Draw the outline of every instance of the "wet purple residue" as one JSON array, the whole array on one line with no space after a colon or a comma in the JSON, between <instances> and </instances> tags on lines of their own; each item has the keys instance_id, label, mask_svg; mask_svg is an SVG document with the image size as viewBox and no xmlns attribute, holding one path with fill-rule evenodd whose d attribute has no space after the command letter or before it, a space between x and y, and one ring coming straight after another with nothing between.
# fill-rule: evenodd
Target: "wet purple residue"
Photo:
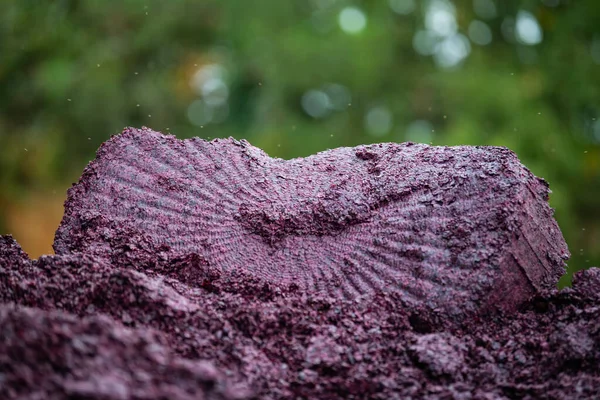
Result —
<instances>
[{"instance_id":1,"label":"wet purple residue","mask_svg":"<svg viewBox=\"0 0 600 400\"><path fill-rule=\"evenodd\" d=\"M600 385L600 272L596 267L575 275L572 289L554 290L568 252L547 204L548 187L524 168L510 151L499 148L443 148L406 144L386 144L333 150L300 160L273 160L244 141L181 141L146 130L128 130L104 144L78 184L70 190L65 215L54 244L58 254L31 261L10 236L0 237L0 398L62 398L353 399L425 398L429 399L596 398Z\"/></svg>"}]
</instances>

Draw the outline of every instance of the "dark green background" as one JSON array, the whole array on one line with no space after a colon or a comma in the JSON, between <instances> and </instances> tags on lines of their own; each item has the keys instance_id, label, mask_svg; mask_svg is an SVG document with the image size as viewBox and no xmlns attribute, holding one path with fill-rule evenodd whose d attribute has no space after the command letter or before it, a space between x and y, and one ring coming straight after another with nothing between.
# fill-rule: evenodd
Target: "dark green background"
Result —
<instances>
[{"instance_id":1,"label":"dark green background","mask_svg":"<svg viewBox=\"0 0 600 400\"><path fill-rule=\"evenodd\" d=\"M515 151L526 166L551 183L551 204L572 252L571 271L600 264L600 0L534 0L416 1L412 11L408 0L348 1L340 0L206 1L18 1L0 2L0 233L14 232L33 256L51 243L53 231L60 218L60 207L44 212L46 202L62 202L67 188L75 181L100 144L126 126L146 126L181 137L244 137L273 156L288 158L302 156L330 148L385 141L422 141L440 145L503 145ZM464 47L472 21L488 25L493 39L487 46L469 42L470 53L457 66L442 65L438 56L419 55L413 42L417 32L444 28L444 19L425 24L433 9L451 10ZM539 26L544 37L538 44L526 43L517 26L524 15ZM349 12L364 15L366 24L358 33L345 32L339 18ZM213 102L213 122L200 122L206 102ZM41 213L53 221L50 229L37 223ZM303 106L303 100L316 107L312 117ZM333 107L322 109L326 94ZM212 78L203 95L198 88ZM452 36L436 38L437 43Z\"/></svg>"}]
</instances>

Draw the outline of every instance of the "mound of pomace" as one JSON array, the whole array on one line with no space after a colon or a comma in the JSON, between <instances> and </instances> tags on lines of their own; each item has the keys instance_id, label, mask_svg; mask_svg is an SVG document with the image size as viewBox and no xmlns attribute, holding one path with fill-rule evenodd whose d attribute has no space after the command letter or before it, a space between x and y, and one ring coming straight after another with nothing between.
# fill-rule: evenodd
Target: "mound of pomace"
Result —
<instances>
[{"instance_id":1,"label":"mound of pomace","mask_svg":"<svg viewBox=\"0 0 600 400\"><path fill-rule=\"evenodd\" d=\"M244 142L180 140L147 130L129 130L105 143L78 183L70 190L65 215L55 241L56 254L31 261L10 236L0 237L0 398L85 398L108 399L146 398L375 399L416 398L504 399L513 398L595 398L600 388L600 270L595 268L575 274L573 287L558 292L555 287L568 252L547 204L548 186L525 169L509 150L498 148L445 148L408 144L385 144L333 150L307 158L288 161L273 159Z\"/></svg>"},{"instance_id":2,"label":"mound of pomace","mask_svg":"<svg viewBox=\"0 0 600 400\"><path fill-rule=\"evenodd\" d=\"M83 254L47 256L31 262L9 236L0 240L0 398L23 398L41 392L43 398L86 398L109 399L144 398L303 398L307 399L474 398L492 399L525 398L594 398L600 388L600 294L600 269L592 269L576 274L573 289L544 291L523 304L519 311L487 320L468 320L461 326L453 326L427 307L413 308L396 292L375 294L358 302L315 296L303 290L282 288L241 275L209 275L203 287L191 286L164 275L144 273ZM195 259L178 260L178 268L189 268L196 263Z\"/></svg>"},{"instance_id":3,"label":"mound of pomace","mask_svg":"<svg viewBox=\"0 0 600 400\"><path fill-rule=\"evenodd\" d=\"M547 203L549 190L546 183L529 172L508 149L496 147L437 147L410 143L398 144L390 143L329 150L306 158L288 160L274 159L246 142L232 139L207 141L197 139L181 140L146 129L127 129L102 145L95 160L87 166L79 183L70 189L63 219L53 245L58 255L81 253L97 256L116 264L132 264L136 269L160 271L172 261L193 258L216 273L238 271L278 286L294 286L312 293L348 300L380 292L398 292L409 305L425 305L457 321L473 315L485 315L498 309L511 312L530 296L553 287L564 272L564 261L568 256L567 247ZM195 276L194 269L174 272L190 285L201 285L205 278Z\"/></svg>"}]
</instances>

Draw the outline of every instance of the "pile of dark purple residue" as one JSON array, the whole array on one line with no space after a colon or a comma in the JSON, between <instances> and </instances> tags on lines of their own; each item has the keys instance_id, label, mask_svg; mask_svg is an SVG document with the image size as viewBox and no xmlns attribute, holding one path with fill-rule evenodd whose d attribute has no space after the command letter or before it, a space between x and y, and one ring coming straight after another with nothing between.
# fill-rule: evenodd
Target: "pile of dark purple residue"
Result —
<instances>
[{"instance_id":1,"label":"pile of dark purple residue","mask_svg":"<svg viewBox=\"0 0 600 400\"><path fill-rule=\"evenodd\" d=\"M285 197L275 189L262 203L247 181L238 183L224 199L245 198L228 220L226 208L219 211L218 187L228 182L217 177L206 191L164 176L177 170L172 166L154 171L164 185L133 206L126 201L141 193L139 182L154 173L150 168L131 178L131 192L113 190L101 177L122 183L125 178L102 173L129 148L126 141L135 138L137 146L164 152L184 142L146 130L129 130L105 144L78 184L71 191L55 246L58 254L30 260L11 236L0 237L0 398L173 399L410 399L502 399L525 398L572 399L597 398L600 388L600 268L575 273L572 288L556 290L557 271L562 271L566 248L547 208L545 187L507 153L496 148L480 148L498 158L472 162L500 164L485 173L468 171L470 151L466 147L451 154L452 167L431 172L431 185L409 179L414 191L380 189L394 180L394 163L373 163L389 152L410 158L414 168L431 169L431 156L441 148L405 144L344 150L366 164L362 185L344 184L343 154L334 150L322 154L334 168L322 170L332 181L321 197L318 187L310 193L324 202L302 202L313 214L278 207L275 199ZM303 277L302 270L284 269L304 256L309 274L322 271L316 260L321 244L338 250L328 256L328 277ZM177 211L157 195L172 192L182 200L196 196L196 204L209 212L196 214L185 206ZM239 224L239 235L232 239L210 227L212 214L220 213L224 226ZM211 158L211 164L228 168L227 149L238 142L204 142L198 146L223 146L223 160ZM448 215L465 225L446 238L441 221ZM355 196L371 206L344 211L358 186L371 188ZM152 224L144 210L151 207L170 216L163 225ZM289 171L277 170L285 190L299 192L299 187L285 186L297 178ZM413 213L421 204L436 220L418 224ZM362 239L364 223L383 250L379 252ZM499 203L477 195L473 188L481 184L480 178ZM416 224L401 231L390 227L400 216ZM186 237L184 230L210 230L201 239ZM191 227L179 228L170 224L179 218ZM275 167L262 163L261 154L253 154L265 171ZM212 179L208 168L204 177L196 171L199 181ZM461 188L471 190L467 200L460 197ZM547 230L557 243L537 234ZM152 140L167 141L162 151ZM258 270L251 267L262 262L270 265ZM481 244L489 244L489 254L481 251ZM379 187L377 179L393 176ZM452 295L439 294L447 285ZM98 200L86 205L86 195ZM306 250L295 254L290 245ZM171 158L185 150L169 151ZM412 284L430 290L412 290ZM373 281L379 272L383 283ZM377 273L363 272L366 265ZM519 191L518 181L527 182Z\"/></svg>"}]
</instances>

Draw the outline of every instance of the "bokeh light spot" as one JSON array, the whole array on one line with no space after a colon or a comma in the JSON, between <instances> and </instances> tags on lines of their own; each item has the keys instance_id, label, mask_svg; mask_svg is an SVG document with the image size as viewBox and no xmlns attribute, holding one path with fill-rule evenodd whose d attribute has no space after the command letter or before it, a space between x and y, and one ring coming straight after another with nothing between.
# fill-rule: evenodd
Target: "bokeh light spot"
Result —
<instances>
[{"instance_id":1,"label":"bokeh light spot","mask_svg":"<svg viewBox=\"0 0 600 400\"><path fill-rule=\"evenodd\" d=\"M449 68L457 66L459 64L470 54L471 48L469 41L463 34L457 34L443 40L436 47L434 55L434 59L438 65L444 68Z\"/></svg>"},{"instance_id":2,"label":"bokeh light spot","mask_svg":"<svg viewBox=\"0 0 600 400\"><path fill-rule=\"evenodd\" d=\"M490 44L492 41L492 32L488 25L481 21L475 20L470 23L468 30L469 37L472 42L479 45L484 46Z\"/></svg>"},{"instance_id":3,"label":"bokeh light spot","mask_svg":"<svg viewBox=\"0 0 600 400\"><path fill-rule=\"evenodd\" d=\"M411 13L415 10L416 6L414 0L389 0L388 3L390 8L396 13L402 15L407 15Z\"/></svg>"},{"instance_id":4,"label":"bokeh light spot","mask_svg":"<svg viewBox=\"0 0 600 400\"><path fill-rule=\"evenodd\" d=\"M363 11L358 8L354 7L346 7L340 12L338 20L340 26L343 31L350 34L356 34L360 32L365 29L367 22L367 18Z\"/></svg>"},{"instance_id":5,"label":"bokeh light spot","mask_svg":"<svg viewBox=\"0 0 600 400\"><path fill-rule=\"evenodd\" d=\"M432 0L429 4L425 16L425 27L429 30L440 36L450 36L456 33L458 28L455 16L455 8L453 4L446 0Z\"/></svg>"},{"instance_id":6,"label":"bokeh light spot","mask_svg":"<svg viewBox=\"0 0 600 400\"><path fill-rule=\"evenodd\" d=\"M339 111L343 110L347 108L351 101L351 95L349 90L344 86L340 84L334 83L330 83L325 85L324 85L323 89L329 99L330 103L330 108Z\"/></svg>"},{"instance_id":7,"label":"bokeh light spot","mask_svg":"<svg viewBox=\"0 0 600 400\"><path fill-rule=\"evenodd\" d=\"M203 97L206 103L213 106L220 105L226 102L229 95L229 91L227 86L223 80L219 78L211 78L202 84L201 91Z\"/></svg>"},{"instance_id":8,"label":"bokeh light spot","mask_svg":"<svg viewBox=\"0 0 600 400\"><path fill-rule=\"evenodd\" d=\"M389 133L392 128L393 118L391 111L386 107L382 106L378 106L370 109L367 113L365 117L365 127L367 131L370 135L378 137L383 136Z\"/></svg>"},{"instance_id":9,"label":"bokeh light spot","mask_svg":"<svg viewBox=\"0 0 600 400\"><path fill-rule=\"evenodd\" d=\"M430 122L426 120L416 120L409 125L406 131L406 135L405 136L407 141L419 143L430 143L434 137L433 132L434 128Z\"/></svg>"},{"instance_id":10,"label":"bokeh light spot","mask_svg":"<svg viewBox=\"0 0 600 400\"><path fill-rule=\"evenodd\" d=\"M328 95L324 91L318 90L309 90L302 96L301 103L302 107L306 113L310 116L314 118L322 118L329 114L331 106L331 101Z\"/></svg>"},{"instance_id":11,"label":"bokeh light spot","mask_svg":"<svg viewBox=\"0 0 600 400\"><path fill-rule=\"evenodd\" d=\"M515 30L517 40L521 43L527 45L536 45L542 42L543 38L543 32L535 16L529 12L525 11L520 11L517 15Z\"/></svg>"},{"instance_id":12,"label":"bokeh light spot","mask_svg":"<svg viewBox=\"0 0 600 400\"><path fill-rule=\"evenodd\" d=\"M194 74L190 80L190 86L198 95L203 95L203 88L206 83L211 80L219 80L224 81L225 79L226 71L224 67L219 64L207 64L198 69Z\"/></svg>"}]
</instances>

